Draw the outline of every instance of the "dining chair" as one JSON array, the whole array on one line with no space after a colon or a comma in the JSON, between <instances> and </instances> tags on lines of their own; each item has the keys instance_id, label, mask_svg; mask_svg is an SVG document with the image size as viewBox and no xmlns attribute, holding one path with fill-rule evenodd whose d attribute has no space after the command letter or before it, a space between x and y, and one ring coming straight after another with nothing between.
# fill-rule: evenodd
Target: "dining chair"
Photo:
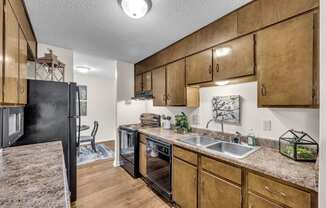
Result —
<instances>
[{"instance_id":1,"label":"dining chair","mask_svg":"<svg viewBox=\"0 0 326 208\"><path fill-rule=\"evenodd\" d=\"M91 142L91 145L94 152L97 152L95 144L96 135L97 133L99 124L98 121L94 121L94 124L93 129L90 136L80 136L80 144L84 143Z\"/></svg>"}]
</instances>

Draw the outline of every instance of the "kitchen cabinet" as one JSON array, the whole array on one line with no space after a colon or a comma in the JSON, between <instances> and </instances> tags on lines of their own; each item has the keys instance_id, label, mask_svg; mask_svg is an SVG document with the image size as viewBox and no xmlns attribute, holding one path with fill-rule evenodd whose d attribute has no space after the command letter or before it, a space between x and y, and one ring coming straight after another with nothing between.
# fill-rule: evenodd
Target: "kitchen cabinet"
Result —
<instances>
[{"instance_id":1,"label":"kitchen cabinet","mask_svg":"<svg viewBox=\"0 0 326 208\"><path fill-rule=\"evenodd\" d=\"M143 80L143 91L151 91L152 89L152 74L151 72L147 72L145 73L144 73L142 78Z\"/></svg>"},{"instance_id":2,"label":"kitchen cabinet","mask_svg":"<svg viewBox=\"0 0 326 208\"><path fill-rule=\"evenodd\" d=\"M136 75L135 78L135 95L136 95L142 92L143 88L143 78L141 73L140 75Z\"/></svg>"},{"instance_id":3,"label":"kitchen cabinet","mask_svg":"<svg viewBox=\"0 0 326 208\"><path fill-rule=\"evenodd\" d=\"M274 1L268 0L258 0L261 2L262 16L262 22L263 26L267 26L281 21L307 11L316 7L318 7L320 1L316 0L272 0Z\"/></svg>"},{"instance_id":4,"label":"kitchen cabinet","mask_svg":"<svg viewBox=\"0 0 326 208\"><path fill-rule=\"evenodd\" d=\"M192 84L204 82L212 81L212 50L210 49L205 51L204 51L186 58L186 78L187 84Z\"/></svg>"},{"instance_id":5,"label":"kitchen cabinet","mask_svg":"<svg viewBox=\"0 0 326 208\"><path fill-rule=\"evenodd\" d=\"M18 89L19 67L19 27L18 22L15 16L14 12L6 0L5 8L6 6L5 13L5 62L4 73L5 75L3 92L4 96L3 102L7 104L16 104L18 101Z\"/></svg>"},{"instance_id":6,"label":"kitchen cabinet","mask_svg":"<svg viewBox=\"0 0 326 208\"><path fill-rule=\"evenodd\" d=\"M4 9L3 11L4 6L3 2L1 1L2 3L0 3L0 50L0 57L3 57L4 54L3 53L3 31L4 33L3 26L4 22L2 21L4 20L3 15ZM0 61L0 105L3 101L3 75L4 77L3 70L3 62L4 64L3 58Z\"/></svg>"},{"instance_id":7,"label":"kitchen cabinet","mask_svg":"<svg viewBox=\"0 0 326 208\"><path fill-rule=\"evenodd\" d=\"M153 87L153 105L156 106L165 106L166 104L166 74L165 67L161 67L152 71L152 75L153 83L152 81Z\"/></svg>"},{"instance_id":8,"label":"kitchen cabinet","mask_svg":"<svg viewBox=\"0 0 326 208\"><path fill-rule=\"evenodd\" d=\"M196 208L197 206L197 167L183 161L175 157L173 158L172 177L172 188L173 194L172 192L174 202L180 207L183 208Z\"/></svg>"},{"instance_id":9,"label":"kitchen cabinet","mask_svg":"<svg viewBox=\"0 0 326 208\"><path fill-rule=\"evenodd\" d=\"M146 143L140 142L139 145L139 171L142 176L146 177L147 175L147 164L146 147Z\"/></svg>"},{"instance_id":10,"label":"kitchen cabinet","mask_svg":"<svg viewBox=\"0 0 326 208\"><path fill-rule=\"evenodd\" d=\"M183 59L167 65L166 68L167 96L167 105L172 106L182 106L186 105L186 92L185 71L185 60Z\"/></svg>"},{"instance_id":11,"label":"kitchen cabinet","mask_svg":"<svg viewBox=\"0 0 326 208\"><path fill-rule=\"evenodd\" d=\"M307 208L311 207L311 194L307 192L286 185L278 182L266 177L262 176L249 172L248 175L248 189L249 191L257 193L266 199L270 199L291 208Z\"/></svg>"},{"instance_id":12,"label":"kitchen cabinet","mask_svg":"<svg viewBox=\"0 0 326 208\"><path fill-rule=\"evenodd\" d=\"M241 192L241 188L233 184L202 170L200 173L200 208L221 208L219 207L227 208L241 208L242 200Z\"/></svg>"},{"instance_id":13,"label":"kitchen cabinet","mask_svg":"<svg viewBox=\"0 0 326 208\"><path fill-rule=\"evenodd\" d=\"M314 56L313 50L314 38L314 17L313 13L308 13L273 26L261 31L257 35L257 62L258 84L258 102L259 106L310 106L314 105L314 78L314 63L313 64Z\"/></svg>"},{"instance_id":14,"label":"kitchen cabinet","mask_svg":"<svg viewBox=\"0 0 326 208\"><path fill-rule=\"evenodd\" d=\"M224 44L218 46L213 49L214 53L214 57L213 62L214 69L213 76L215 81L228 79L251 75L254 75L255 71L255 52L254 35L249 35L244 37L243 37Z\"/></svg>"},{"instance_id":15,"label":"kitchen cabinet","mask_svg":"<svg viewBox=\"0 0 326 208\"><path fill-rule=\"evenodd\" d=\"M268 200L256 195L252 193L249 193L248 196L248 208L282 208L282 207L272 202L268 201Z\"/></svg>"},{"instance_id":16,"label":"kitchen cabinet","mask_svg":"<svg viewBox=\"0 0 326 208\"><path fill-rule=\"evenodd\" d=\"M27 41L21 29L19 31L19 76L18 91L18 95L19 101L18 99L18 104L27 104L27 49Z\"/></svg>"},{"instance_id":17,"label":"kitchen cabinet","mask_svg":"<svg viewBox=\"0 0 326 208\"><path fill-rule=\"evenodd\" d=\"M262 26L262 13L261 15L262 10L261 5L261 1L257 0L247 5L241 9L237 12L238 17L237 26L237 31L238 35L242 35L245 34L250 33L261 28Z\"/></svg>"}]
</instances>

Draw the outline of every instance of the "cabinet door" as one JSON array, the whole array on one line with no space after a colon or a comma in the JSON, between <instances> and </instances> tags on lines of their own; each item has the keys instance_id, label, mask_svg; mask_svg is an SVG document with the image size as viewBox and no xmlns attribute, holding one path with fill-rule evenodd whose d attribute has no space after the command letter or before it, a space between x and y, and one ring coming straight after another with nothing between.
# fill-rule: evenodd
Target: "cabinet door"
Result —
<instances>
[{"instance_id":1,"label":"cabinet door","mask_svg":"<svg viewBox=\"0 0 326 208\"><path fill-rule=\"evenodd\" d=\"M282 207L278 205L254 194L250 193L248 195L248 208L280 208Z\"/></svg>"},{"instance_id":2,"label":"cabinet door","mask_svg":"<svg viewBox=\"0 0 326 208\"><path fill-rule=\"evenodd\" d=\"M142 92L142 83L143 81L142 74L138 75L136 75L135 80L135 92L136 94Z\"/></svg>"},{"instance_id":3,"label":"cabinet door","mask_svg":"<svg viewBox=\"0 0 326 208\"><path fill-rule=\"evenodd\" d=\"M239 77L250 75L252 75L255 73L254 68L255 70L254 57L254 35L250 35L232 41L214 48L214 70L213 74L214 76L214 80L222 80Z\"/></svg>"},{"instance_id":4,"label":"cabinet door","mask_svg":"<svg viewBox=\"0 0 326 208\"><path fill-rule=\"evenodd\" d=\"M158 69L152 71L153 89L153 97L154 95L153 104L155 106L165 106L166 104L166 74L165 67L162 67Z\"/></svg>"},{"instance_id":5,"label":"cabinet door","mask_svg":"<svg viewBox=\"0 0 326 208\"><path fill-rule=\"evenodd\" d=\"M212 50L210 49L186 58L186 76L187 84L192 84L205 82L212 81Z\"/></svg>"},{"instance_id":6,"label":"cabinet door","mask_svg":"<svg viewBox=\"0 0 326 208\"><path fill-rule=\"evenodd\" d=\"M142 79L143 77L143 91L151 91L152 89L152 73L150 72L146 72L145 74L144 72Z\"/></svg>"},{"instance_id":7,"label":"cabinet door","mask_svg":"<svg viewBox=\"0 0 326 208\"><path fill-rule=\"evenodd\" d=\"M262 20L263 26L265 26L273 24L286 19L309 10L319 5L319 1L317 0L264 0L259 0L261 1L262 15Z\"/></svg>"},{"instance_id":8,"label":"cabinet door","mask_svg":"<svg viewBox=\"0 0 326 208\"><path fill-rule=\"evenodd\" d=\"M262 27L261 8L261 1L255 1L251 3L242 8L237 12L238 14L237 31L239 35L246 34L254 31L261 28Z\"/></svg>"},{"instance_id":9,"label":"cabinet door","mask_svg":"<svg viewBox=\"0 0 326 208\"><path fill-rule=\"evenodd\" d=\"M24 36L22 30L19 30L19 41L20 39L19 46L19 85L18 92L19 104L27 104L27 41Z\"/></svg>"},{"instance_id":10,"label":"cabinet door","mask_svg":"<svg viewBox=\"0 0 326 208\"><path fill-rule=\"evenodd\" d=\"M276 25L262 31L257 34L257 62L258 84L258 101L260 106L308 106L313 105L313 84L314 80L313 57L313 45L314 39L313 35L314 31L313 26L314 21L313 14L309 13Z\"/></svg>"},{"instance_id":11,"label":"cabinet door","mask_svg":"<svg viewBox=\"0 0 326 208\"><path fill-rule=\"evenodd\" d=\"M1 1L0 6L0 57L3 57L3 31L3 11L4 13L3 6L4 6L3 1ZM3 101L3 58L1 58L0 61L0 105Z\"/></svg>"},{"instance_id":12,"label":"cabinet door","mask_svg":"<svg viewBox=\"0 0 326 208\"><path fill-rule=\"evenodd\" d=\"M201 175L200 194L200 207L203 208L241 208L241 188L228 182L221 179L204 171L201 171Z\"/></svg>"},{"instance_id":13,"label":"cabinet door","mask_svg":"<svg viewBox=\"0 0 326 208\"><path fill-rule=\"evenodd\" d=\"M174 202L179 206L182 208L196 208L197 206L197 168L194 166L180 160L176 158L173 158L173 165L172 172L173 170L172 179L172 188L173 194L172 192Z\"/></svg>"},{"instance_id":14,"label":"cabinet door","mask_svg":"<svg viewBox=\"0 0 326 208\"><path fill-rule=\"evenodd\" d=\"M142 176L147 176L147 166L146 149L146 145L140 142L139 145L139 171Z\"/></svg>"},{"instance_id":15,"label":"cabinet door","mask_svg":"<svg viewBox=\"0 0 326 208\"><path fill-rule=\"evenodd\" d=\"M19 28L17 20L10 5L6 2L5 28L5 69L4 92L4 103L13 104L17 104L18 100L18 85L19 63L18 61L19 57Z\"/></svg>"},{"instance_id":16,"label":"cabinet door","mask_svg":"<svg viewBox=\"0 0 326 208\"><path fill-rule=\"evenodd\" d=\"M175 106L179 106L186 105L186 95L185 74L185 60L183 59L168 65L166 67L167 73L166 71L167 77L167 105Z\"/></svg>"}]
</instances>

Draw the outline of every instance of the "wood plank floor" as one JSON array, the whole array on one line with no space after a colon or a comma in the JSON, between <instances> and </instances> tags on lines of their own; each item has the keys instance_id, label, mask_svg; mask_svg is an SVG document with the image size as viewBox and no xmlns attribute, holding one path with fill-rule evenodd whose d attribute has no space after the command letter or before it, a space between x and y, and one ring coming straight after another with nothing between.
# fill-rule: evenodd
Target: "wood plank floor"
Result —
<instances>
[{"instance_id":1,"label":"wood plank floor","mask_svg":"<svg viewBox=\"0 0 326 208\"><path fill-rule=\"evenodd\" d=\"M148 208L170 208L163 200L150 190L150 188L140 179L134 179L120 167L113 167L113 160L107 160L103 161L99 161L79 167L77 170L77 201L71 206L74 208ZM114 142L104 143L111 148L114 149Z\"/></svg>"}]
</instances>

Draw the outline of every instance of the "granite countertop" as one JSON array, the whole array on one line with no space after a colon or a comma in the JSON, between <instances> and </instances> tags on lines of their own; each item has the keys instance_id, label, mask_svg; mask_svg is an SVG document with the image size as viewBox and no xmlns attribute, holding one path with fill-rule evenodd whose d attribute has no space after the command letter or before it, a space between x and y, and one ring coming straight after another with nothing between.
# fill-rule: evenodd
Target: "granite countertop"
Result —
<instances>
[{"instance_id":1,"label":"granite countertop","mask_svg":"<svg viewBox=\"0 0 326 208\"><path fill-rule=\"evenodd\" d=\"M199 135L195 133L182 135L177 133L172 130L167 130L160 128L145 128L143 129L139 129L139 133L140 132L147 135L152 136L160 140L186 148L200 153L206 155L232 163L252 170L260 172L265 174L300 186L314 191L318 192L318 183L316 180L317 169L316 171L315 163L303 162L297 162L290 159L284 156L279 153L278 149L275 149L262 146L255 152L246 157L242 159L235 158L227 155L200 147L195 146L184 143L178 140L188 137L192 135Z\"/></svg>"},{"instance_id":2,"label":"granite countertop","mask_svg":"<svg viewBox=\"0 0 326 208\"><path fill-rule=\"evenodd\" d=\"M33 208L37 207L44 208L49 207L62 208L71 206L68 194L66 190L65 171L63 151L61 142L50 142L46 143L20 146L3 149L0 153L0 207L13 208L28 207Z\"/></svg>"}]
</instances>

